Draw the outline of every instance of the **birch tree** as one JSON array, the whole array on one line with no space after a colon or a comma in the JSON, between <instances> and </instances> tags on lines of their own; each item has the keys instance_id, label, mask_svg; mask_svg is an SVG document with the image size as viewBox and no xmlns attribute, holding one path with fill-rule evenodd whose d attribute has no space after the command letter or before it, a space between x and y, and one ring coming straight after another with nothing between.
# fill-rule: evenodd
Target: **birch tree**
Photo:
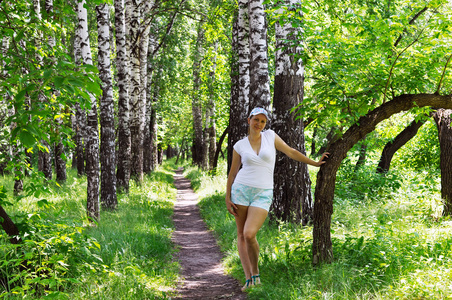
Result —
<instances>
[{"instance_id":1,"label":"birch tree","mask_svg":"<svg viewBox=\"0 0 452 300\"><path fill-rule=\"evenodd\" d=\"M247 119L249 111L250 65L249 26L248 0L239 0L237 18L233 28L233 52L235 49L237 56L237 66L231 67L231 72L238 71L236 82L232 84L231 99L229 121L228 148L228 171L232 161L233 145L247 134ZM233 72L231 78L235 79L235 75ZM235 62L233 58L233 65Z\"/></svg>"},{"instance_id":2,"label":"birch tree","mask_svg":"<svg viewBox=\"0 0 452 300\"><path fill-rule=\"evenodd\" d=\"M143 175L143 139L144 121L143 123L145 105L140 99L141 82L140 69L140 36L140 19L141 15L140 10L141 0L129 0L126 4L126 12L128 16L128 33L129 39L128 43L129 47L130 67L130 114L131 148L131 176L138 181L142 181Z\"/></svg>"},{"instance_id":3,"label":"birch tree","mask_svg":"<svg viewBox=\"0 0 452 300\"><path fill-rule=\"evenodd\" d=\"M303 50L300 46L301 30L292 26L290 21L282 22L276 21L276 66L273 103L273 118L272 127L287 144L306 155L303 120L292 113L291 109L301 104L304 96L304 68L302 60L299 58ZM307 165L288 158L285 154L278 153L275 166L274 200L271 207L271 219L306 224L312 220L312 206L311 183ZM302 4L297 0L285 0L284 5L288 9L287 13L290 19L302 17L294 11Z\"/></svg>"},{"instance_id":4,"label":"birch tree","mask_svg":"<svg viewBox=\"0 0 452 300\"><path fill-rule=\"evenodd\" d=\"M216 149L216 121L215 90L215 80L217 64L217 58L218 44L217 40L214 44L211 70L209 75L208 82L209 98L209 102L206 108L206 130L208 138L206 142L208 145L208 152L209 170L214 170L214 161Z\"/></svg>"},{"instance_id":5,"label":"birch tree","mask_svg":"<svg viewBox=\"0 0 452 300\"><path fill-rule=\"evenodd\" d=\"M265 11L263 3L263 0L249 0L248 4L249 18L249 32L250 54L250 76L249 105L251 109L257 106L268 108L270 104L270 88L267 51L267 28Z\"/></svg>"},{"instance_id":6,"label":"birch tree","mask_svg":"<svg viewBox=\"0 0 452 300\"><path fill-rule=\"evenodd\" d=\"M91 107L88 111L87 116L86 141L86 164L87 186L87 213L90 220L99 220L99 144L97 104L97 99L92 95L90 95L91 101ZM83 0L77 3L77 9L78 25L76 34L79 44L75 45L79 50L81 60L84 64L91 65L93 64L88 31L87 12L85 6L85 0Z\"/></svg>"},{"instance_id":7,"label":"birch tree","mask_svg":"<svg viewBox=\"0 0 452 300\"><path fill-rule=\"evenodd\" d=\"M116 56L117 79L118 93L118 147L117 178L117 184L118 190L128 192L129 188L130 172L131 140L129 121L129 111L128 78L129 69L128 66L128 54L126 44L126 32L125 13L124 0L115 0L114 6L115 4Z\"/></svg>"},{"instance_id":8,"label":"birch tree","mask_svg":"<svg viewBox=\"0 0 452 300\"><path fill-rule=\"evenodd\" d=\"M102 83L102 88L103 94L100 103L100 114L101 136L100 152L101 168L101 202L103 207L109 209L115 209L117 205L116 186L116 176L115 172L116 166L115 137L113 90L111 73L110 52L110 7L106 2L96 7L98 27L98 64L100 76Z\"/></svg>"}]
</instances>

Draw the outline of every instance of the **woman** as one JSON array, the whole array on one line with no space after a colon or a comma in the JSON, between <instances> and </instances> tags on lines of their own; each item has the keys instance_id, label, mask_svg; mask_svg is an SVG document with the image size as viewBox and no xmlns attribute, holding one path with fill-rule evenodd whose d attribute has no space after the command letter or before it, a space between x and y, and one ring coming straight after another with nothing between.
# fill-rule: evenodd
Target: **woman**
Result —
<instances>
[{"instance_id":1,"label":"woman","mask_svg":"<svg viewBox=\"0 0 452 300\"><path fill-rule=\"evenodd\" d=\"M251 112L248 118L249 130L248 136L237 142L234 146L232 162L227 182L226 199L225 198L227 209L235 218L237 229L238 247L239 255L246 278L246 282L242 290L254 285L260 284L260 279L258 263L259 253L259 245L256 239L256 235L266 219L273 197L273 174L276 157L276 150L283 152L292 159L318 167L325 163L324 159L328 153L323 154L320 160L316 162L308 158L300 152L290 147L272 130L263 131L269 118L267 111L257 106Z\"/></svg>"}]
</instances>

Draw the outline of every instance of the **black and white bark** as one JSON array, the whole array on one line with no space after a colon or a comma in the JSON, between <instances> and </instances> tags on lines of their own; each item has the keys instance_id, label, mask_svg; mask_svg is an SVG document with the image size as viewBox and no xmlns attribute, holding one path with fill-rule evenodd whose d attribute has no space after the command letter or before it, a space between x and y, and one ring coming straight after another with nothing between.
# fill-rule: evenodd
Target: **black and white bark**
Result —
<instances>
[{"instance_id":1,"label":"black and white bark","mask_svg":"<svg viewBox=\"0 0 452 300\"><path fill-rule=\"evenodd\" d=\"M216 149L216 118L215 114L216 110L215 101L216 97L215 90L215 80L217 64L217 59L216 55L218 48L218 43L215 43L214 48L214 55L212 59L212 65L211 70L209 76L209 82L208 86L209 90L209 102L206 108L206 130L208 138L206 142L208 145L208 152L209 170L213 170L214 166L214 161Z\"/></svg>"},{"instance_id":2,"label":"black and white bark","mask_svg":"<svg viewBox=\"0 0 452 300\"><path fill-rule=\"evenodd\" d=\"M276 22L276 63L275 82L273 102L273 117L272 128L289 146L298 150L306 155L303 120L295 115L291 110L303 102L304 92L304 66L300 56L303 50L299 45L301 45L302 33L300 29L292 26L290 22ZM271 221L280 220L305 225L312 221L313 209L312 205L311 182L306 164L291 159L282 153L278 153L275 166L274 187L274 198L271 208ZM289 9L294 10L300 5L300 0L285 0L285 4Z\"/></svg>"},{"instance_id":3,"label":"black and white bark","mask_svg":"<svg viewBox=\"0 0 452 300\"><path fill-rule=\"evenodd\" d=\"M92 221L98 221L100 216L99 199L99 141L98 124L97 99L92 95L90 95L91 107L87 113L87 117L86 138L85 142L86 150L86 164L87 186L87 212L88 218ZM79 50L83 63L92 65L93 64L88 31L87 11L85 7L85 0L83 0L77 3L77 14L78 20L77 33L79 44L74 46L80 48Z\"/></svg>"},{"instance_id":4,"label":"black and white bark","mask_svg":"<svg viewBox=\"0 0 452 300\"><path fill-rule=\"evenodd\" d=\"M143 180L143 147L144 129L145 107L145 103L142 102L141 95L141 86L142 82L140 65L141 59L140 47L141 31L140 25L141 23L141 12L140 7L143 1L137 0L129 0L126 4L126 12L128 19L128 23L127 24L129 29L128 34L129 39L128 43L129 47L130 67L130 121L131 143L131 177L140 182Z\"/></svg>"},{"instance_id":5,"label":"black and white bark","mask_svg":"<svg viewBox=\"0 0 452 300\"><path fill-rule=\"evenodd\" d=\"M116 208L118 203L116 193L116 176L115 172L116 168L115 133L113 96L113 86L111 73L110 46L110 7L106 2L96 7L98 30L98 62L99 76L102 81L102 97L100 103L100 120L101 136L100 151L101 173L101 193L100 198L102 207L111 210Z\"/></svg>"},{"instance_id":6,"label":"black and white bark","mask_svg":"<svg viewBox=\"0 0 452 300\"><path fill-rule=\"evenodd\" d=\"M117 186L118 190L128 192L129 188L130 172L131 140L129 120L129 97L128 93L129 89L128 75L129 71L128 62L128 53L126 45L126 34L125 11L124 0L114 0L115 10L116 58L118 97L118 131L117 135L118 143L117 179Z\"/></svg>"},{"instance_id":7,"label":"black and white bark","mask_svg":"<svg viewBox=\"0 0 452 300\"><path fill-rule=\"evenodd\" d=\"M146 105L145 128L144 134L143 155L143 170L145 173L149 173L154 170L155 164L152 163L153 152L155 151L152 141L154 127L151 124L151 120L153 112L156 108L153 104L154 97L152 88L157 80L153 78L154 64L153 66L154 57L152 56L157 45L157 33L155 28L151 24L152 29L149 35L148 51L147 70L147 82Z\"/></svg>"},{"instance_id":8,"label":"black and white bark","mask_svg":"<svg viewBox=\"0 0 452 300\"><path fill-rule=\"evenodd\" d=\"M268 108L271 100L270 93L270 84L268 67L267 44L267 27L265 9L263 4L263 0L248 0L249 22L249 31L250 53L250 77L249 100L250 107L251 109L257 106Z\"/></svg>"},{"instance_id":9,"label":"black and white bark","mask_svg":"<svg viewBox=\"0 0 452 300\"><path fill-rule=\"evenodd\" d=\"M250 81L249 68L250 64L249 33L248 0L239 0L238 10L233 24L232 43L231 90L231 98L229 120L228 145L228 152L227 154L228 166L227 170L229 171L232 161L233 146L239 140L246 136L248 125L246 120L249 112L249 87Z\"/></svg>"}]
</instances>

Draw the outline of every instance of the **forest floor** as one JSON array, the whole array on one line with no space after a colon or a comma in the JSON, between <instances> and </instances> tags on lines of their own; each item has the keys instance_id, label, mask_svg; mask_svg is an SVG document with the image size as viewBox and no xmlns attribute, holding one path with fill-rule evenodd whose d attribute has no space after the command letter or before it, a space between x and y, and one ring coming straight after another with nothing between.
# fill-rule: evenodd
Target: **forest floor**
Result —
<instances>
[{"instance_id":1,"label":"forest floor","mask_svg":"<svg viewBox=\"0 0 452 300\"><path fill-rule=\"evenodd\" d=\"M179 168L174 176L177 192L177 201L174 208L174 214L173 218L175 226L175 231L172 238L179 250L176 257L181 266L181 280L179 283L177 292L180 299L246 299L246 294L241 291L241 287L238 281L225 274L221 261L223 256L212 233L208 230L201 216L197 205L198 201L198 196L191 188L191 182L182 175L183 170Z\"/></svg>"}]
</instances>

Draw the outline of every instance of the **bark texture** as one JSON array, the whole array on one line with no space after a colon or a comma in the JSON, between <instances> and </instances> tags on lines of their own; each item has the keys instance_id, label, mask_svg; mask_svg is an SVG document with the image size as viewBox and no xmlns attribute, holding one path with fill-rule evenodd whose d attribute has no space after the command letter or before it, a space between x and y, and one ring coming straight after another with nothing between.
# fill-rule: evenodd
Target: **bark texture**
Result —
<instances>
[{"instance_id":1,"label":"bark texture","mask_svg":"<svg viewBox=\"0 0 452 300\"><path fill-rule=\"evenodd\" d=\"M441 195L443 200L444 206L443 215L448 216L452 215L452 130L451 126L452 124L451 119L452 109L438 109L434 115L438 130L438 134L440 145L440 158L441 180Z\"/></svg>"},{"instance_id":2,"label":"bark texture","mask_svg":"<svg viewBox=\"0 0 452 300\"><path fill-rule=\"evenodd\" d=\"M105 3L96 7L98 27L98 61L99 75L102 82L102 97L100 103L100 114L101 136L100 152L101 170L101 203L104 208L111 210L117 208L116 183L116 176L115 172L116 168L115 135L114 113L112 76L111 78L110 45L110 6Z\"/></svg>"},{"instance_id":3,"label":"bark texture","mask_svg":"<svg viewBox=\"0 0 452 300\"><path fill-rule=\"evenodd\" d=\"M291 109L302 103L304 94L304 68L302 60L297 58L302 52L300 45L301 32L292 26L290 22L282 23L276 22L276 43L277 43L275 84L273 102L274 107L272 128L287 144L306 155L303 120L291 113ZM272 221L279 220L305 225L312 220L312 206L311 183L307 165L291 159L282 153L278 153L276 158L274 182L274 198L271 208L270 216ZM300 4L298 0L286 0L285 4L293 10Z\"/></svg>"},{"instance_id":4,"label":"bark texture","mask_svg":"<svg viewBox=\"0 0 452 300\"><path fill-rule=\"evenodd\" d=\"M213 170L214 166L214 161L216 149L216 109L215 102L216 98L215 87L215 79L217 63L216 60L216 53L212 59L212 67L209 76L209 82L208 86L209 90L209 102L206 109L208 118L206 118L206 130L208 133L208 139L206 142L208 145L208 152L209 170ZM218 49L218 43L215 43L214 48L214 54Z\"/></svg>"},{"instance_id":5,"label":"bark texture","mask_svg":"<svg viewBox=\"0 0 452 300\"><path fill-rule=\"evenodd\" d=\"M115 0L115 22L116 44L116 62L117 74L118 96L118 151L117 174L117 186L118 190L128 192L129 188L130 172L131 140L129 121L129 113L128 74L129 70L128 65L128 54L126 44L126 37L125 14L124 0Z\"/></svg>"},{"instance_id":6,"label":"bark texture","mask_svg":"<svg viewBox=\"0 0 452 300\"><path fill-rule=\"evenodd\" d=\"M86 147L86 164L87 186L87 214L90 220L99 220L99 141L98 124L97 99L92 95L90 95L91 101L91 107L87 114ZM75 46L80 48L81 58L85 64L93 64L89 39L87 17L87 11L84 5L86 0L82 0L77 5L78 26L77 33L80 44Z\"/></svg>"},{"instance_id":7,"label":"bark texture","mask_svg":"<svg viewBox=\"0 0 452 300\"><path fill-rule=\"evenodd\" d=\"M145 108L145 104L142 100L141 95L142 83L140 63L141 57L141 47L140 40L141 36L140 27L140 22L141 14L140 7L143 1L137 0L131 0L127 2L126 8L129 16L130 16L128 25L129 29L128 36L129 36L130 62L131 71L130 84L131 99L130 106L130 118L131 146L131 177L140 182L143 180L143 146L144 130Z\"/></svg>"},{"instance_id":8,"label":"bark texture","mask_svg":"<svg viewBox=\"0 0 452 300\"><path fill-rule=\"evenodd\" d=\"M422 107L428 106L452 109L452 99L450 95L444 96L436 94L403 94L383 104L362 117L353 125L347 130L341 138L332 144L328 150L330 154L326 164L322 165L317 175L317 182L315 192L314 215L313 242L313 264L316 265L322 262L331 262L333 258L333 253L330 230L331 226L331 216L333 212L333 203L336 177L337 171L342 161L346 156L348 151L359 141L375 129L376 125L382 121L399 112L408 110L415 106Z\"/></svg>"},{"instance_id":9,"label":"bark texture","mask_svg":"<svg viewBox=\"0 0 452 300\"><path fill-rule=\"evenodd\" d=\"M267 25L263 0L248 0L249 22L250 60L250 86L249 101L251 109L257 106L268 108L270 104L270 86L268 66L267 48Z\"/></svg>"},{"instance_id":10,"label":"bark texture","mask_svg":"<svg viewBox=\"0 0 452 300\"><path fill-rule=\"evenodd\" d=\"M249 112L249 86L250 82L249 73L250 58L249 41L249 21L247 0L239 0L238 10L236 20L233 25L232 61L231 72L231 97L229 121L228 146L227 161L228 159L228 166L227 170L229 171L232 161L233 147L236 142L246 136L248 125L246 120Z\"/></svg>"}]
</instances>

